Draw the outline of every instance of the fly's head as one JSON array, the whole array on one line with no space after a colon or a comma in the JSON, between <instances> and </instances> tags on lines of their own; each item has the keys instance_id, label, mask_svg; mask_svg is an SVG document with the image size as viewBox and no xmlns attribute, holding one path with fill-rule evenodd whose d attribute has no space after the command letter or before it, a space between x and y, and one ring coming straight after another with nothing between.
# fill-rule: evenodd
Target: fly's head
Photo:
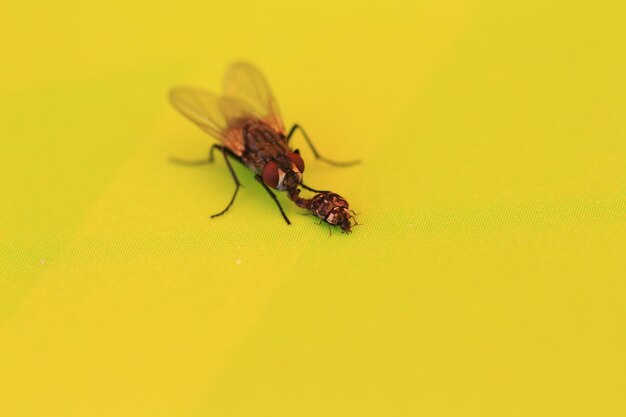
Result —
<instances>
[{"instance_id":1,"label":"fly's head","mask_svg":"<svg viewBox=\"0 0 626 417\"><path fill-rule=\"evenodd\" d=\"M302 174L304 170L304 162L298 152L290 152L285 155L280 155L266 163L262 172L262 178L264 183L270 187L282 191L295 189L302 181Z\"/></svg>"}]
</instances>

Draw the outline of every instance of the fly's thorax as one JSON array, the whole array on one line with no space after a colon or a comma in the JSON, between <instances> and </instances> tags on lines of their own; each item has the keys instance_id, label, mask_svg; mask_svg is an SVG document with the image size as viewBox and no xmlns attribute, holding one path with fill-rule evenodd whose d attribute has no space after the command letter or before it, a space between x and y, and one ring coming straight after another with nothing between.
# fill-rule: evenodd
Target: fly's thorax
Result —
<instances>
[{"instance_id":1,"label":"fly's thorax","mask_svg":"<svg viewBox=\"0 0 626 417\"><path fill-rule=\"evenodd\" d=\"M263 178L263 182L269 187L283 191L295 188L302 182L302 174L304 170L304 163L298 152L293 152L288 146L285 136L261 120L251 120L243 127L245 150L242 156L243 161L259 175Z\"/></svg>"},{"instance_id":2,"label":"fly's thorax","mask_svg":"<svg viewBox=\"0 0 626 417\"><path fill-rule=\"evenodd\" d=\"M284 146L286 142L284 135L274 129L263 121L257 120L247 120L243 127L244 139L247 149L254 151L260 151L267 143L277 147L281 150L285 150Z\"/></svg>"},{"instance_id":3,"label":"fly's thorax","mask_svg":"<svg viewBox=\"0 0 626 417\"><path fill-rule=\"evenodd\" d=\"M259 174L267 163L272 160L277 160L280 156L284 156L290 151L284 136L262 121L256 120L249 120L242 127L244 146L243 158L244 162Z\"/></svg>"}]
</instances>

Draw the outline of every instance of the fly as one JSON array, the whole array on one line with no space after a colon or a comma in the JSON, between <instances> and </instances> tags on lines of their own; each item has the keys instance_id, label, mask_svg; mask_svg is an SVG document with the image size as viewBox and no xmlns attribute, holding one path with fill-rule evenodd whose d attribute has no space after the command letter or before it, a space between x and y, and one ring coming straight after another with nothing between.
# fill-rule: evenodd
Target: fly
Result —
<instances>
[{"instance_id":1,"label":"fly","mask_svg":"<svg viewBox=\"0 0 626 417\"><path fill-rule=\"evenodd\" d=\"M292 150L289 143L295 132L299 129L315 158L336 166L347 166L359 163L359 161L337 162L321 156L302 127L295 123L287 133L281 117L277 103L263 75L251 64L240 62L231 65L224 78L222 96L194 88L176 88L170 91L171 102L177 110L220 142L211 146L208 159L193 161L173 159L174 162L190 165L200 165L213 162L215 149L221 152L236 186L230 201L222 211L211 216L213 218L225 214L233 204L241 185L229 159L234 159L245 165L253 171L255 178L265 189L277 205L286 223L291 224L273 190L286 191L293 194L299 185L314 192L318 191L303 184L302 179L305 165L298 149Z\"/></svg>"}]
</instances>

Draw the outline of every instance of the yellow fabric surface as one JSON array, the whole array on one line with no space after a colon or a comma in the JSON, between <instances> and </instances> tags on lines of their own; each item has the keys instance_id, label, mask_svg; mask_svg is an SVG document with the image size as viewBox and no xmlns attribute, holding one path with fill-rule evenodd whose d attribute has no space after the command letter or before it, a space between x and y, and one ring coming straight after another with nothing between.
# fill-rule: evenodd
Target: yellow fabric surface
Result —
<instances>
[{"instance_id":1,"label":"yellow fabric surface","mask_svg":"<svg viewBox=\"0 0 626 417\"><path fill-rule=\"evenodd\" d=\"M556 1L296 2L73 2L59 1L3 3L0 28L3 62L0 66L0 190L0 416L613 416L626 415L626 304L626 160L625 3ZM333 233L280 196L293 225L286 226L273 203L244 167L235 166L244 186L230 212L214 221L208 217L226 205L234 187L222 160L211 166L188 168L167 163L168 156L203 158L213 140L170 108L166 91L175 84L219 90L224 69L237 58L254 62L267 74L287 124L302 123L324 156L337 159L362 158L362 166L338 169L315 161L301 137L294 139L307 163L305 181L312 186L331 189L348 198L363 224L350 235Z\"/></svg>"}]
</instances>

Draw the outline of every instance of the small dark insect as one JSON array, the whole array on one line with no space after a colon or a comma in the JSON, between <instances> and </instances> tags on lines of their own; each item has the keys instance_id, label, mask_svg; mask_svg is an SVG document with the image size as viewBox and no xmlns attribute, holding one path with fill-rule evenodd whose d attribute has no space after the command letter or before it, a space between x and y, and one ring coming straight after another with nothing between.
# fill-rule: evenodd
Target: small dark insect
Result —
<instances>
[{"instance_id":1,"label":"small dark insect","mask_svg":"<svg viewBox=\"0 0 626 417\"><path fill-rule=\"evenodd\" d=\"M289 192L289 197L299 207L309 210L314 215L321 219L330 225L334 225L340 227L344 233L350 233L352 227L359 224L354 217L354 212L349 209L349 204L344 198L337 194L327 191L322 191L313 196L310 200L299 197L300 190L296 189ZM350 221L353 220L354 224Z\"/></svg>"},{"instance_id":2,"label":"small dark insect","mask_svg":"<svg viewBox=\"0 0 626 417\"><path fill-rule=\"evenodd\" d=\"M229 156L250 168L254 173L256 178L274 200L287 224L291 224L272 189L291 192L299 186L314 192L319 191L302 184L302 176L305 165L298 149L292 150L289 145L289 141L297 129L301 131L315 158L337 166L346 166L355 164L360 161L338 162L323 157L319 154L306 133L299 124L294 124L287 134L279 112L278 105L263 75L254 67L247 63L240 62L232 65L226 73L223 84L223 92L221 96L197 89L187 88L175 88L170 93L170 98L174 107L208 133L219 140L220 144L214 144L211 148L207 159L196 161L172 160L187 165L200 165L213 162L213 151L217 148L222 154L236 186L233 196L225 209L211 216L216 217L225 213L233 204L241 185L229 161Z\"/></svg>"}]
</instances>

